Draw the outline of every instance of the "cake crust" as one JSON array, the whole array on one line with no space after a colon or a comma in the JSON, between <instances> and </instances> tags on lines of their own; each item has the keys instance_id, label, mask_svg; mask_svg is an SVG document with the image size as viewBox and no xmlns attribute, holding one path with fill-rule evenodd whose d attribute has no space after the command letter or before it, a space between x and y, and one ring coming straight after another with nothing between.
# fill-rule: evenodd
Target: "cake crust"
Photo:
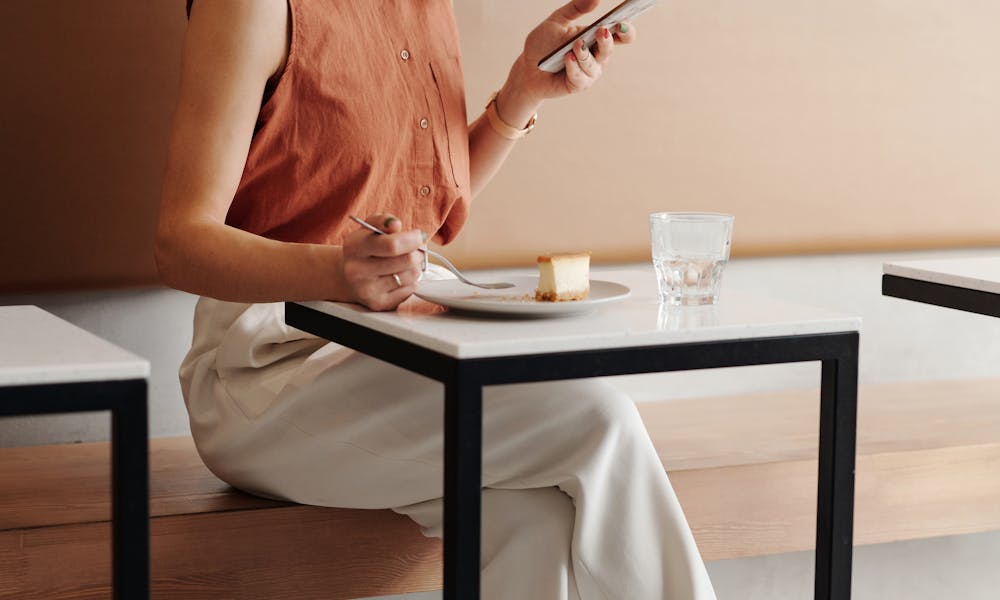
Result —
<instances>
[{"instance_id":1,"label":"cake crust","mask_svg":"<svg viewBox=\"0 0 1000 600\"><path fill-rule=\"evenodd\" d=\"M553 292L543 292L536 290L535 297L536 301L554 302L582 300L587 298L589 294L589 289L580 291L557 294Z\"/></svg>"}]
</instances>

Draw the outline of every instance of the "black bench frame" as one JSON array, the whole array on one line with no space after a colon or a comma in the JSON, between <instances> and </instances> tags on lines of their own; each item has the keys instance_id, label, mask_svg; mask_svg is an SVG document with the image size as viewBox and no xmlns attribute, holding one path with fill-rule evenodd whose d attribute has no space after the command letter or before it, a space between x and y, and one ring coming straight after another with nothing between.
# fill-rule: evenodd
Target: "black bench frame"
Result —
<instances>
[{"instance_id":1,"label":"black bench frame","mask_svg":"<svg viewBox=\"0 0 1000 600\"><path fill-rule=\"evenodd\" d=\"M130 380L17 385L0 387L0 417L107 411L111 412L112 509L112 585L114 600L145 600L150 597L149 496L147 380L143 379Z\"/></svg>"}]
</instances>

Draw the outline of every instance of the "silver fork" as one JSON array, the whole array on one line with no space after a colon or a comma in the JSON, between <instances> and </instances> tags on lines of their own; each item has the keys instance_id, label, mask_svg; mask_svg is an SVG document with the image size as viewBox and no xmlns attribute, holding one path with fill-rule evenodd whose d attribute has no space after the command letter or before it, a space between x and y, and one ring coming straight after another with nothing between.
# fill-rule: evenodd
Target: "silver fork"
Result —
<instances>
[{"instance_id":1,"label":"silver fork","mask_svg":"<svg viewBox=\"0 0 1000 600\"><path fill-rule=\"evenodd\" d=\"M424 253L425 257L429 256L439 261L449 270L462 282L469 285L485 289L504 289L514 287L515 284L506 282L484 283L480 283L474 282L468 279L448 260L443 256L436 252L425 248L419 248L420 251ZM358 217L352 215L350 218L357 223L373 232L382 235L386 233Z\"/></svg>"}]
</instances>

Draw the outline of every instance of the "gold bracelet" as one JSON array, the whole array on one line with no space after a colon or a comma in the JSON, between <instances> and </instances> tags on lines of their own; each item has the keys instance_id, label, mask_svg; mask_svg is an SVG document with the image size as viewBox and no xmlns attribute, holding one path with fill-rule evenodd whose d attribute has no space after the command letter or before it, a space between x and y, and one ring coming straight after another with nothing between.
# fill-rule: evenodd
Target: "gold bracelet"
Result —
<instances>
[{"instance_id":1,"label":"gold bracelet","mask_svg":"<svg viewBox=\"0 0 1000 600\"><path fill-rule=\"evenodd\" d=\"M499 116L496 103L499 91L492 94L486 106L486 112L488 120L494 131L503 137L510 140L516 140L521 138L531 132L535 125L537 120L537 112L532 116L524 129L518 129L508 124Z\"/></svg>"}]
</instances>

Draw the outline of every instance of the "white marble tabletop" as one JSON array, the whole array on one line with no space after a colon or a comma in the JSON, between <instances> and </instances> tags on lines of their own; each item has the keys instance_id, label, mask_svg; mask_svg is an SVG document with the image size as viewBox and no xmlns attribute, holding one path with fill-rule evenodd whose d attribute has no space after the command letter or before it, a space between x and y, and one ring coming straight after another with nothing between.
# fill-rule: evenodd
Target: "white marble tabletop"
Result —
<instances>
[{"instance_id":1,"label":"white marble tabletop","mask_svg":"<svg viewBox=\"0 0 1000 600\"><path fill-rule=\"evenodd\" d=\"M791 304L774 299L744 295L723 285L719 304L708 307L661 307L656 298L654 273L649 269L595 269L591 278L621 283L629 287L632 293L626 300L597 307L594 311L576 316L541 319L486 318L448 312L439 306L412 297L395 312L373 313L357 305L331 302L305 302L306 306L385 333L455 358L477 358L566 351L634 347L647 345L746 339L764 337L859 331L861 323L860 318L817 308ZM497 280L503 274L537 275L531 271L509 271L476 274L481 280Z\"/></svg>"},{"instance_id":2,"label":"white marble tabletop","mask_svg":"<svg viewBox=\"0 0 1000 600\"><path fill-rule=\"evenodd\" d=\"M148 378L150 371L149 362L132 354L35 306L0 306L0 386L137 379Z\"/></svg>"},{"instance_id":3,"label":"white marble tabletop","mask_svg":"<svg viewBox=\"0 0 1000 600\"><path fill-rule=\"evenodd\" d=\"M1000 294L1000 256L984 256L978 257L893 262L882 265L885 274L991 293Z\"/></svg>"}]
</instances>

